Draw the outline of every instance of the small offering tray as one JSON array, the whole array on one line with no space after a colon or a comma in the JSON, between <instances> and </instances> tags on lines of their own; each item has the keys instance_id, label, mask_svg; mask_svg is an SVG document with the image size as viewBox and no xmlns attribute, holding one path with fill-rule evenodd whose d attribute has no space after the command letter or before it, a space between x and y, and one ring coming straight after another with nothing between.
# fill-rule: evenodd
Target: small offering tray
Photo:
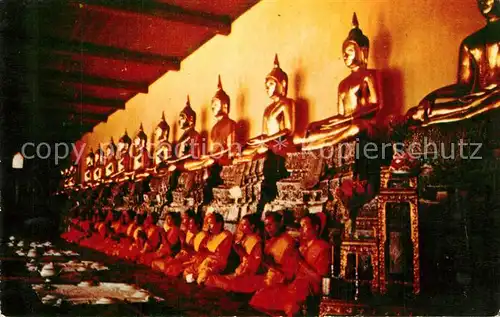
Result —
<instances>
[{"instance_id":1,"label":"small offering tray","mask_svg":"<svg viewBox=\"0 0 500 317\"><path fill-rule=\"evenodd\" d=\"M76 285L64 284L53 284L48 290L44 284L37 284L32 286L40 299L43 303L47 295L51 295L73 305L89 304L93 305L100 304L113 304L121 302L136 303L142 303L147 302L152 299L158 301L163 301L164 299L154 296L144 289L137 288L131 284L120 283L102 282L95 286L91 286L89 283L83 282Z\"/></svg>"},{"instance_id":2,"label":"small offering tray","mask_svg":"<svg viewBox=\"0 0 500 317\"><path fill-rule=\"evenodd\" d=\"M80 254L70 250L63 250L59 251L55 250L50 250L43 253L43 256L79 256Z\"/></svg>"},{"instance_id":3,"label":"small offering tray","mask_svg":"<svg viewBox=\"0 0 500 317\"><path fill-rule=\"evenodd\" d=\"M97 271L109 270L109 268L101 263L92 261L80 261L82 262L74 261L69 261L67 262L62 262L56 263L56 264L62 273L76 272L80 272ZM43 262L42 265L49 264L44 262Z\"/></svg>"}]
</instances>

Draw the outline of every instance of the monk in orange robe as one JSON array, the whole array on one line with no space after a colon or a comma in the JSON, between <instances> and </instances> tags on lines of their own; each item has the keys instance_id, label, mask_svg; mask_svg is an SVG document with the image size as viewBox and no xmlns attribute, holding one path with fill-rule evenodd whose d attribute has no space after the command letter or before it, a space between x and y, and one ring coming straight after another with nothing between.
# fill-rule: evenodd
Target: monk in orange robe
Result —
<instances>
[{"instance_id":1,"label":"monk in orange robe","mask_svg":"<svg viewBox=\"0 0 500 317\"><path fill-rule=\"evenodd\" d=\"M218 274L226 268L228 259L232 246L233 237L231 232L227 230L224 230L224 219L222 215L218 213L212 213L207 216L207 223L209 235L205 248L200 249L194 257L195 259L184 271L185 278L189 281L191 278L199 284L203 284L210 275Z\"/></svg>"},{"instance_id":2,"label":"monk in orange robe","mask_svg":"<svg viewBox=\"0 0 500 317\"><path fill-rule=\"evenodd\" d=\"M143 226L146 234L146 248L144 253L138 258L138 262L146 265L150 266L152 261L155 257L155 253L159 248L161 244L162 228L157 225L158 213L148 213L145 221Z\"/></svg>"},{"instance_id":3,"label":"monk in orange robe","mask_svg":"<svg viewBox=\"0 0 500 317\"><path fill-rule=\"evenodd\" d=\"M138 222L140 220L137 215L133 210L129 209L124 213L122 215L123 219L122 224L116 238L118 240L113 247L113 249L109 251L110 255L121 257L123 257L125 251L126 252L135 239L134 238L134 234L139 227Z\"/></svg>"},{"instance_id":4,"label":"monk in orange robe","mask_svg":"<svg viewBox=\"0 0 500 317\"><path fill-rule=\"evenodd\" d=\"M81 239L85 238L91 227L91 219L89 214L87 211L81 210L78 217L71 220L69 230L61 235L62 238L71 243L78 243Z\"/></svg>"},{"instance_id":5,"label":"monk in orange robe","mask_svg":"<svg viewBox=\"0 0 500 317\"><path fill-rule=\"evenodd\" d=\"M118 252L117 256L122 258L129 259L135 254L135 250L134 245L138 240L138 235L141 230L144 231L143 225L145 220L146 214L141 214L137 213L134 220L127 230L127 238L120 240L120 246L117 250Z\"/></svg>"},{"instance_id":6,"label":"monk in orange robe","mask_svg":"<svg viewBox=\"0 0 500 317\"><path fill-rule=\"evenodd\" d=\"M93 214L92 217L91 224L87 235L85 238L81 239L79 243L81 246L93 248L95 245L100 239L100 235L98 231L99 231L101 225L104 224L105 216L100 210L96 209L95 209Z\"/></svg>"},{"instance_id":7,"label":"monk in orange robe","mask_svg":"<svg viewBox=\"0 0 500 317\"><path fill-rule=\"evenodd\" d=\"M113 248L116 242L113 238L119 230L121 223L121 213L117 211L110 211L106 220L105 226L106 230L104 233L102 230L103 229L101 226L101 234L104 238L94 247L98 251L106 253Z\"/></svg>"},{"instance_id":8,"label":"monk in orange robe","mask_svg":"<svg viewBox=\"0 0 500 317\"><path fill-rule=\"evenodd\" d=\"M238 286L242 281L240 277L251 276L255 275L261 264L262 254L262 240L260 236L257 232L259 219L257 218L257 214L246 214L240 221L235 236L235 241L233 244L233 248L240 258L240 263L233 274L225 275L212 275L207 278L205 285L211 287L217 287L229 291L238 291Z\"/></svg>"},{"instance_id":9,"label":"monk in orange robe","mask_svg":"<svg viewBox=\"0 0 500 317\"><path fill-rule=\"evenodd\" d=\"M154 254L148 256L147 260L151 265L153 269L162 271L164 268L164 263L176 255L180 251L181 245L181 230L180 232L181 217L179 213L175 212L169 212L166 216L163 226L163 229L161 235L161 243L159 247Z\"/></svg>"},{"instance_id":10,"label":"monk in orange robe","mask_svg":"<svg viewBox=\"0 0 500 317\"><path fill-rule=\"evenodd\" d=\"M262 266L266 274L241 276L238 280L238 284L233 285L233 292L249 293L253 293L263 288L289 281L293 279L297 270L298 264L298 252L293 238L285 232L282 223L282 215L276 212L266 212L264 222L265 233L264 252L262 260Z\"/></svg>"},{"instance_id":11,"label":"monk in orange robe","mask_svg":"<svg viewBox=\"0 0 500 317\"><path fill-rule=\"evenodd\" d=\"M105 243L105 247L101 248L101 251L108 255L112 255L115 251L123 235L125 235L129 225L130 225L130 218L133 216L130 210L126 212L129 215L125 215L122 211L114 211L114 218L110 226L111 230Z\"/></svg>"},{"instance_id":12,"label":"monk in orange robe","mask_svg":"<svg viewBox=\"0 0 500 317\"><path fill-rule=\"evenodd\" d=\"M318 295L320 291L322 278L328 274L331 256L331 246L325 241L319 238L321 230L321 220L316 214L309 214L302 218L300 222L300 236L301 236L299 265L297 273L294 279L288 284L285 283L267 287L257 292L250 301L250 305L258 310L269 314L276 311L284 311L287 316L293 316L299 311L301 306L306 300L309 295Z\"/></svg>"},{"instance_id":13,"label":"monk in orange robe","mask_svg":"<svg viewBox=\"0 0 500 317\"><path fill-rule=\"evenodd\" d=\"M186 267L190 265L194 255L201 249L206 247L208 236L208 227L203 226L203 230L200 231L201 223L200 217L192 211L187 213L189 218L188 225L188 230L186 234L184 244L183 242L181 251L172 258L164 261L156 267L165 274L172 277L177 277L183 272Z\"/></svg>"},{"instance_id":14,"label":"monk in orange robe","mask_svg":"<svg viewBox=\"0 0 500 317\"><path fill-rule=\"evenodd\" d=\"M136 262L141 256L150 251L151 246L148 242L147 235L143 228L139 227L134 234L135 241L131 244L127 251L122 256L127 260Z\"/></svg>"},{"instance_id":15,"label":"monk in orange robe","mask_svg":"<svg viewBox=\"0 0 500 317\"><path fill-rule=\"evenodd\" d=\"M105 215L99 211L98 220L94 225L94 231L91 237L82 242L82 245L101 251L105 246L107 241L107 237L111 234L112 230L110 225L113 217L112 211L110 211Z\"/></svg>"}]
</instances>

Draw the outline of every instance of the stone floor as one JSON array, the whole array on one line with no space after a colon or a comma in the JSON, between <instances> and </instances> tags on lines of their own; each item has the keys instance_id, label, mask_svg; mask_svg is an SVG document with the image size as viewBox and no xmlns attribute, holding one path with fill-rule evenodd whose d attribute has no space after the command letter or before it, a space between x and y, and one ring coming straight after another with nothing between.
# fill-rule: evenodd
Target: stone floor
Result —
<instances>
[{"instance_id":1,"label":"stone floor","mask_svg":"<svg viewBox=\"0 0 500 317\"><path fill-rule=\"evenodd\" d=\"M74 245L68 245L58 240L57 245L62 248L74 250L80 254L82 259L102 262L109 267L109 271L96 274L100 281L121 282L135 284L150 291L156 296L162 297L166 301L159 303L99 305L87 305L51 307L42 304L30 285L44 282L39 275L27 272L25 265L27 259L16 256L2 244L0 257L1 265L1 313L6 316L166 316L257 316L262 314L248 306L249 295L228 293L218 290L185 283L182 279L171 279L149 268L106 256L100 253ZM481 316L498 314L500 289L494 285L478 284L468 287L457 287L452 284L443 284L441 279L436 279L437 283L426 285L426 290L419 297L414 297L408 288L391 286L386 296L374 296L362 291L358 301L347 298L332 300L333 305L349 307L363 307L362 315L444 315ZM64 283L76 283L82 278L72 274L64 276ZM347 288L339 284L333 286L339 288ZM354 310L351 315L359 313Z\"/></svg>"}]
</instances>

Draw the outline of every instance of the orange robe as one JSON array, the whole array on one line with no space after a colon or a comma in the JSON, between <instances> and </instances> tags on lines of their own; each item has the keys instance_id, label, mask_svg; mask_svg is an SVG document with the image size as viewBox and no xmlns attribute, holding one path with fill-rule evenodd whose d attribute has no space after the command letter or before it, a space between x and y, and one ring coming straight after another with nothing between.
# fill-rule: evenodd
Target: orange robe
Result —
<instances>
[{"instance_id":1,"label":"orange robe","mask_svg":"<svg viewBox=\"0 0 500 317\"><path fill-rule=\"evenodd\" d=\"M102 233L103 230L105 231L105 223L103 222L95 222L92 227L92 231L89 230L90 234L90 236L84 238L78 243L82 246L91 248L95 248L95 247L102 239L100 232L100 229ZM102 230L100 227L104 227Z\"/></svg>"},{"instance_id":2,"label":"orange robe","mask_svg":"<svg viewBox=\"0 0 500 317\"><path fill-rule=\"evenodd\" d=\"M184 270L184 275L193 274L197 279L198 284L204 283L209 276L220 273L226 268L228 259L232 246L232 232L225 230L218 234L210 236L207 241L206 250L199 250L195 257L195 261Z\"/></svg>"},{"instance_id":3,"label":"orange robe","mask_svg":"<svg viewBox=\"0 0 500 317\"><path fill-rule=\"evenodd\" d=\"M162 270L161 262L163 262L174 256L180 247L180 232L181 232L179 227L172 227L164 226L164 231L161 235L161 228L158 232L158 239L161 239L162 241L156 251L150 253L143 259L144 263L149 263L152 267L154 269Z\"/></svg>"},{"instance_id":4,"label":"orange robe","mask_svg":"<svg viewBox=\"0 0 500 317\"><path fill-rule=\"evenodd\" d=\"M207 243L208 233L205 231L200 231L195 235L189 231L186 235L186 243L184 248L173 258L163 262L158 268L160 270L165 274L169 276L176 277L180 275L185 269L187 267L195 261L194 257L199 250Z\"/></svg>"},{"instance_id":5,"label":"orange robe","mask_svg":"<svg viewBox=\"0 0 500 317\"><path fill-rule=\"evenodd\" d=\"M90 221L86 220L72 219L70 223L70 227L69 230L61 235L62 238L71 243L78 243L81 239L85 237L90 228Z\"/></svg>"},{"instance_id":6,"label":"orange robe","mask_svg":"<svg viewBox=\"0 0 500 317\"><path fill-rule=\"evenodd\" d=\"M117 240L121 234L126 234L127 229L129 225L128 224L124 224L119 220L120 221L113 222L111 226L112 231L104 243L105 246L101 247L101 251L108 255L113 255L119 243Z\"/></svg>"},{"instance_id":7,"label":"orange robe","mask_svg":"<svg viewBox=\"0 0 500 317\"><path fill-rule=\"evenodd\" d=\"M240 276L237 281L232 286L232 292L249 293L253 293L267 286L267 287L285 282L294 278L298 265L298 253L296 248L294 239L286 233L284 233L279 236L270 239L265 242L264 254L269 257L271 257L280 269L272 268L267 269L266 273L261 275L250 275Z\"/></svg>"},{"instance_id":8,"label":"orange robe","mask_svg":"<svg viewBox=\"0 0 500 317\"><path fill-rule=\"evenodd\" d=\"M140 227L134 222L133 222L128 225L125 233L125 237L122 237L117 245L115 245L115 250L111 253L114 255L123 258L127 255L130 247L135 240L134 236Z\"/></svg>"},{"instance_id":9,"label":"orange robe","mask_svg":"<svg viewBox=\"0 0 500 317\"><path fill-rule=\"evenodd\" d=\"M251 234L243 237L242 245L246 253L240 260L240 265L235 270L234 274L224 275L213 275L208 277L205 284L208 286L221 288L227 291L238 291L238 287L246 276L254 276L259 268L261 263L262 255L262 245L260 236L256 234Z\"/></svg>"},{"instance_id":10,"label":"orange robe","mask_svg":"<svg viewBox=\"0 0 500 317\"><path fill-rule=\"evenodd\" d=\"M309 295L316 295L320 293L321 283L322 277L327 275L329 270L331 255L331 247L325 240L317 239L309 242L301 251L302 258L299 261L299 267L295 278L288 284L280 284L264 288L256 293L250 301L250 305L259 310L268 313L272 311L284 311L287 315L292 316L298 312L301 306L306 300Z\"/></svg>"},{"instance_id":11,"label":"orange robe","mask_svg":"<svg viewBox=\"0 0 500 317\"><path fill-rule=\"evenodd\" d=\"M138 258L138 262L146 265L150 266L156 255L156 251L157 251L160 245L161 239L161 228L155 225L151 225L146 229L147 241L147 248L143 251L146 251Z\"/></svg>"},{"instance_id":12,"label":"orange robe","mask_svg":"<svg viewBox=\"0 0 500 317\"><path fill-rule=\"evenodd\" d=\"M109 231L107 226L105 222L101 222L96 225L95 230L96 231L92 236L87 242L88 247L92 248L96 250L101 251L105 246L106 239L109 234Z\"/></svg>"}]
</instances>

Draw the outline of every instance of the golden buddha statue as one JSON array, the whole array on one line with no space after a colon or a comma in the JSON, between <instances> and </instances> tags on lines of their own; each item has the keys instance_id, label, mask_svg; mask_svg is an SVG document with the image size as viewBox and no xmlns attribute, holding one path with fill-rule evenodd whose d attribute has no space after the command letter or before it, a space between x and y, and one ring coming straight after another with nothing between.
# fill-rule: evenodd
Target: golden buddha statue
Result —
<instances>
[{"instance_id":1,"label":"golden buddha statue","mask_svg":"<svg viewBox=\"0 0 500 317\"><path fill-rule=\"evenodd\" d=\"M190 160L184 164L183 168L187 170L197 169L210 166L217 161L222 164L227 164L235 152L232 146L235 142L236 122L229 118L230 104L230 98L224 90L223 91L220 75L218 81L218 88L216 93L212 99L211 108L216 121L210 132L211 146L211 150L207 155L204 154L200 159L194 160Z\"/></svg>"},{"instance_id":2,"label":"golden buddha statue","mask_svg":"<svg viewBox=\"0 0 500 317\"><path fill-rule=\"evenodd\" d=\"M407 117L419 123L423 126L428 126L433 124L454 122L470 118L500 107L500 89L499 85L500 79L500 57L499 53L500 45L500 2L496 0L477 0L478 6L487 22L486 26L465 38L459 47L459 62L457 83L437 89L429 94L415 107L409 110Z\"/></svg>"},{"instance_id":3,"label":"golden buddha statue","mask_svg":"<svg viewBox=\"0 0 500 317\"><path fill-rule=\"evenodd\" d=\"M191 107L189 97L188 95L186 105L179 115L179 128L184 131L178 141L177 141L173 155L174 158L167 161L168 164L174 164L169 167L170 170L174 170L181 165L188 159L196 159L200 157L201 147L201 135L195 130L196 120L196 114Z\"/></svg>"},{"instance_id":4,"label":"golden buddha statue","mask_svg":"<svg viewBox=\"0 0 500 317\"><path fill-rule=\"evenodd\" d=\"M149 156L147 148L147 136L144 131L142 123L141 122L139 130L134 140L134 144L132 150L132 168L134 172L140 172L144 170L149 167Z\"/></svg>"},{"instance_id":5,"label":"golden buddha statue","mask_svg":"<svg viewBox=\"0 0 500 317\"><path fill-rule=\"evenodd\" d=\"M107 147L106 148L105 169L105 177L108 178L115 173L116 173L117 166L116 157L117 147L114 142L113 138L111 137L110 141Z\"/></svg>"},{"instance_id":6,"label":"golden buddha statue","mask_svg":"<svg viewBox=\"0 0 500 317\"><path fill-rule=\"evenodd\" d=\"M103 177L104 173L103 171L104 167L104 152L102 149L101 145L99 145L98 149L95 154L95 165L93 173L93 180L96 182L100 182Z\"/></svg>"},{"instance_id":7,"label":"golden buddha statue","mask_svg":"<svg viewBox=\"0 0 500 317\"><path fill-rule=\"evenodd\" d=\"M84 182L87 183L92 181L93 177L93 172L95 161L95 156L93 152L93 149L91 148L89 153L87 154L86 159L86 169L84 175Z\"/></svg>"},{"instance_id":8,"label":"golden buddha statue","mask_svg":"<svg viewBox=\"0 0 500 317\"><path fill-rule=\"evenodd\" d=\"M154 154L153 165L156 167L160 167L161 164L166 161L171 157L172 153L172 147L168 140L170 131L170 127L165 119L164 113L162 113L162 118L160 122L157 126L154 132L152 144L154 145Z\"/></svg>"},{"instance_id":9,"label":"golden buddha statue","mask_svg":"<svg viewBox=\"0 0 500 317\"><path fill-rule=\"evenodd\" d=\"M341 81L338 87L338 114L329 118L309 124L305 138L297 138L295 142L303 145L302 150L312 150L340 143L349 139L357 135L364 130L369 129L370 124L369 119L373 117L380 108L380 91L375 71L367 68L367 62L369 50L369 40L363 33L359 26L355 12L352 20L353 26L343 44L343 58L346 65L351 71L349 75Z\"/></svg>"},{"instance_id":10,"label":"golden buddha statue","mask_svg":"<svg viewBox=\"0 0 500 317\"><path fill-rule=\"evenodd\" d=\"M117 169L115 174L111 175L112 178L115 178L124 176L123 174L130 172L130 150L131 140L126 130L124 134L120 139L118 143L117 150Z\"/></svg>"},{"instance_id":11,"label":"golden buddha statue","mask_svg":"<svg viewBox=\"0 0 500 317\"><path fill-rule=\"evenodd\" d=\"M277 54L275 56L274 67L270 73L266 76L265 83L265 87L268 95L273 102L265 108L262 126L262 134L249 140L245 149L240 157L235 160L236 162L252 160L255 155L267 152L269 146L280 145L286 145L285 140L293 136L295 128L295 103L293 99L287 98L288 82L288 76L280 67ZM271 142L277 142L273 145Z\"/></svg>"}]
</instances>

